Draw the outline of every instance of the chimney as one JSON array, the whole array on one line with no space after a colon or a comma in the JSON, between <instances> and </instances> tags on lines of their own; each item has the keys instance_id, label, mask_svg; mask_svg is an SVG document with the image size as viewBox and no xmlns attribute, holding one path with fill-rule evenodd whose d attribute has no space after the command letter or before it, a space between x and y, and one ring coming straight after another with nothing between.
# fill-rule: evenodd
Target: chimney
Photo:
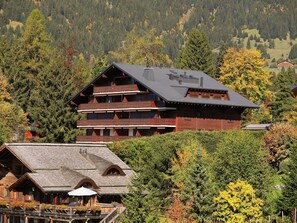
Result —
<instances>
[{"instance_id":1,"label":"chimney","mask_svg":"<svg viewBox=\"0 0 297 223\"><path fill-rule=\"evenodd\" d=\"M143 75L144 78L150 81L154 81L155 80L154 77L154 70L151 68L144 68Z\"/></svg>"},{"instance_id":2,"label":"chimney","mask_svg":"<svg viewBox=\"0 0 297 223\"><path fill-rule=\"evenodd\" d=\"M200 80L200 86L202 89L203 85L203 77L201 77Z\"/></svg>"}]
</instances>

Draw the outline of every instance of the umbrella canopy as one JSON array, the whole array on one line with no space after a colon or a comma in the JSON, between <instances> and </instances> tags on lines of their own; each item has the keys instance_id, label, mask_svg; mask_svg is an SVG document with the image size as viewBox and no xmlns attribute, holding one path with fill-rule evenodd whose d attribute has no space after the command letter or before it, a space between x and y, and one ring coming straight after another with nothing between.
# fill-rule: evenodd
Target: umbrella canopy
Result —
<instances>
[{"instance_id":1,"label":"umbrella canopy","mask_svg":"<svg viewBox=\"0 0 297 223\"><path fill-rule=\"evenodd\" d=\"M79 188L69 192L68 193L69 196L90 196L95 195L98 193L90 189L83 187L81 187Z\"/></svg>"}]
</instances>

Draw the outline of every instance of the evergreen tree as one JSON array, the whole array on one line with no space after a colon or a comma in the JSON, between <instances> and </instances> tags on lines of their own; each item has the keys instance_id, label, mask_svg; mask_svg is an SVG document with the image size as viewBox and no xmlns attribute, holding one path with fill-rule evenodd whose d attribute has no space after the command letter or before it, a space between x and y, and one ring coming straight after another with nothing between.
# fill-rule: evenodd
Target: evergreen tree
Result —
<instances>
[{"instance_id":1,"label":"evergreen tree","mask_svg":"<svg viewBox=\"0 0 297 223\"><path fill-rule=\"evenodd\" d=\"M198 148L197 154L193 161L194 161L190 167L189 171L186 176L187 176L184 183L184 189L181 195L181 200L185 203L188 208L188 212L191 219L200 222L204 222L211 214L213 209L212 204L214 191L213 190L213 184L210 179L208 171L205 167L206 165L205 161L202 156L201 152L201 148Z\"/></svg>"},{"instance_id":2,"label":"evergreen tree","mask_svg":"<svg viewBox=\"0 0 297 223\"><path fill-rule=\"evenodd\" d=\"M297 207L297 156L297 142L295 139L295 141L291 148L290 155L291 153L290 159L288 165L288 172L287 170L286 175L284 178L284 188L282 191L282 196L280 197L279 204L279 209L280 211L284 211L287 215L289 215L293 209Z\"/></svg>"},{"instance_id":3,"label":"evergreen tree","mask_svg":"<svg viewBox=\"0 0 297 223\"><path fill-rule=\"evenodd\" d=\"M228 183L233 182L239 179L248 181L256 190L258 195L262 197L267 193L269 186L270 179L268 163L265 156L260 148L260 141L255 136L248 132L233 132L225 137L221 140L217 147L217 151L215 154L215 159L213 168L215 173L216 181L221 189L225 188Z\"/></svg>"},{"instance_id":4,"label":"evergreen tree","mask_svg":"<svg viewBox=\"0 0 297 223\"><path fill-rule=\"evenodd\" d=\"M70 107L65 107L65 103L69 100L75 88L71 75L65 68L63 57L59 54L55 54L48 64L41 70L39 74L43 81L40 82L39 85L34 88L31 99L32 106L29 110L31 116L35 123L39 125L37 131L40 137L39 140L43 142L62 142L66 143L70 142L74 142L78 131L76 128L76 122L79 116L75 114L74 108Z\"/></svg>"},{"instance_id":5,"label":"evergreen tree","mask_svg":"<svg viewBox=\"0 0 297 223\"><path fill-rule=\"evenodd\" d=\"M26 74L23 63L24 57L24 52L18 40L10 44L6 37L1 37L0 44L0 68L2 73L7 79L10 85L7 90L10 94L12 96L12 100L18 105L22 107L23 109L27 108L28 100L30 91L27 78L26 79Z\"/></svg>"},{"instance_id":6,"label":"evergreen tree","mask_svg":"<svg viewBox=\"0 0 297 223\"><path fill-rule=\"evenodd\" d=\"M297 44L294 44L291 49L288 57L289 59L293 60L297 58Z\"/></svg>"},{"instance_id":7,"label":"evergreen tree","mask_svg":"<svg viewBox=\"0 0 297 223\"><path fill-rule=\"evenodd\" d=\"M221 73L221 69L220 71L222 64L223 66L224 58L225 53L226 55L227 49L228 49L226 44L224 43L223 42L220 46L219 51L219 53L216 59L216 77L217 79L220 78Z\"/></svg>"},{"instance_id":8,"label":"evergreen tree","mask_svg":"<svg viewBox=\"0 0 297 223\"><path fill-rule=\"evenodd\" d=\"M248 38L246 47L247 49L251 49L251 43L249 38Z\"/></svg>"},{"instance_id":9,"label":"evergreen tree","mask_svg":"<svg viewBox=\"0 0 297 223\"><path fill-rule=\"evenodd\" d=\"M125 214L121 216L121 220L125 223L141 223L139 222L155 223L159 222L158 216L160 211L159 203L158 199L159 199L160 192L157 187L155 187L153 181L157 181L152 176L148 176L149 172L154 170L144 170L144 168L153 168L149 165L157 165L150 160L152 153L150 146L146 143L142 143L139 145L142 149L141 151L137 151L137 157L134 161L132 165L134 170L137 174L133 177L131 186L129 186L129 193L123 196L123 202L127 210Z\"/></svg>"},{"instance_id":10,"label":"evergreen tree","mask_svg":"<svg viewBox=\"0 0 297 223\"><path fill-rule=\"evenodd\" d=\"M271 49L274 49L275 47L275 41L273 39L269 39L269 46L267 46Z\"/></svg>"},{"instance_id":11,"label":"evergreen tree","mask_svg":"<svg viewBox=\"0 0 297 223\"><path fill-rule=\"evenodd\" d=\"M271 110L272 117L272 121L275 122L279 122L284 121L284 115L289 112L290 112L295 103L297 103L295 99L294 101L292 90L291 89L292 79L294 76L294 70L288 69L290 70L285 70L283 69L277 76L273 84L274 88L274 92L273 95L272 100L268 105Z\"/></svg>"},{"instance_id":12,"label":"evergreen tree","mask_svg":"<svg viewBox=\"0 0 297 223\"><path fill-rule=\"evenodd\" d=\"M31 12L26 21L24 30L20 38L18 43L21 47L23 59L23 69L25 72L24 76L17 77L16 83L13 83L15 89L21 88L20 91L26 93L24 97L22 97L22 105L25 112L31 105L31 95L32 91L35 87L39 85L42 80L40 77L40 72L43 68L48 62L52 50L51 45L51 40L50 36L46 33L45 28L45 19L43 15L36 9ZM26 85L22 82L25 80L26 81Z\"/></svg>"},{"instance_id":13,"label":"evergreen tree","mask_svg":"<svg viewBox=\"0 0 297 223\"><path fill-rule=\"evenodd\" d=\"M8 94L7 89L9 85L5 77L1 74L1 70L0 72L0 145L5 142L14 141L19 141L23 139L24 132L26 131L27 127L27 121L28 121L25 114L22 109L11 101L11 97L9 93Z\"/></svg>"},{"instance_id":14,"label":"evergreen tree","mask_svg":"<svg viewBox=\"0 0 297 223\"><path fill-rule=\"evenodd\" d=\"M199 70L203 72L204 72L212 77L215 77L214 70L215 72L215 67L214 65L213 58L209 42L208 41L207 36L202 32L195 28L193 28L189 34L188 40L185 45L181 50L180 55L175 65L178 68L184 69Z\"/></svg>"}]
</instances>

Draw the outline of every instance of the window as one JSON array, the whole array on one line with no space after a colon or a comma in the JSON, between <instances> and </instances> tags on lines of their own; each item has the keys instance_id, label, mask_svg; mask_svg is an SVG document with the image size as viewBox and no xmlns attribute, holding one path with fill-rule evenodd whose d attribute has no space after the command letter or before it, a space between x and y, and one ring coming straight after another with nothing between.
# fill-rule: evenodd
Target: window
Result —
<instances>
[{"instance_id":1,"label":"window","mask_svg":"<svg viewBox=\"0 0 297 223\"><path fill-rule=\"evenodd\" d=\"M106 175L120 175L120 171L117 169L115 168L113 168L109 170Z\"/></svg>"}]
</instances>

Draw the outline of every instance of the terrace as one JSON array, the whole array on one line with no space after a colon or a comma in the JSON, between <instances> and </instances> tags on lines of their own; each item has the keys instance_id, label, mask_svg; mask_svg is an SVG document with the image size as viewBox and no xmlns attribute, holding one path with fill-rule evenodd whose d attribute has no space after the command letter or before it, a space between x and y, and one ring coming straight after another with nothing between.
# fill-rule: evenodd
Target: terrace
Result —
<instances>
[{"instance_id":1,"label":"terrace","mask_svg":"<svg viewBox=\"0 0 297 223\"><path fill-rule=\"evenodd\" d=\"M57 205L38 203L34 201L32 202L22 202L15 200L9 200L1 197L0 202L0 213L3 217L3 222L9 222L8 219L14 217L25 220L25 222L29 222L29 219L47 220L51 222L59 221L72 222L109 222L109 219L115 218L124 211L124 206L115 206L111 204L106 204L90 206L77 206L71 207L67 205Z\"/></svg>"}]
</instances>

